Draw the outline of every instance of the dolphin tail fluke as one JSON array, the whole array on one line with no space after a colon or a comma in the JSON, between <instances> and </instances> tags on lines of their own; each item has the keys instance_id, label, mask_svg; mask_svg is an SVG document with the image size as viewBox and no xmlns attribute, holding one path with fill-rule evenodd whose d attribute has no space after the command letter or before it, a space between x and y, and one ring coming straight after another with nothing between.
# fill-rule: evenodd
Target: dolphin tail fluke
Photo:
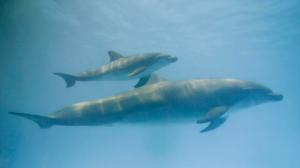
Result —
<instances>
[{"instance_id":1,"label":"dolphin tail fluke","mask_svg":"<svg viewBox=\"0 0 300 168\"><path fill-rule=\"evenodd\" d=\"M75 86L76 78L75 76L63 73L55 73L53 74L61 77L65 80L66 84L67 89L68 88L73 86L74 84Z\"/></svg>"},{"instance_id":2,"label":"dolphin tail fluke","mask_svg":"<svg viewBox=\"0 0 300 168\"><path fill-rule=\"evenodd\" d=\"M30 114L15 112L7 112L10 114L26 118L33 121L38 124L40 128L45 129L45 128L49 128L53 125L53 121L51 120L54 120L48 117L44 116L37 115L31 114Z\"/></svg>"}]
</instances>

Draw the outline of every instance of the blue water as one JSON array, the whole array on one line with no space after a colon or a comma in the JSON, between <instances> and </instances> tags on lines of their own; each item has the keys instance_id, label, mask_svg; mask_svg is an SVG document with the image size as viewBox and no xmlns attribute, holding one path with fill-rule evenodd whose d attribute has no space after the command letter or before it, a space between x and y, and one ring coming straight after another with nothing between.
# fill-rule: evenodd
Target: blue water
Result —
<instances>
[{"instance_id":1,"label":"blue water","mask_svg":"<svg viewBox=\"0 0 300 168\"><path fill-rule=\"evenodd\" d=\"M80 168L84 167L95 168L101 167L112 168L120 167L125 168L183 168L187 167L224 168L300 168L300 108L299 104L300 96L300 63L299 59L300 49L300 0L255 0L251 1L231 0L104 0L76 1L56 0L0 0L0 168ZM72 103L109 96L132 88L136 81L110 82L92 82L78 83L73 88L65 89L63 80L51 74L57 72L75 73L98 67L108 61L107 50L115 50L125 55L150 52L163 52L179 57L177 62L159 71L160 74L172 80L212 77L234 77L264 84L285 96L283 101L265 104L231 114L227 122L219 128L206 134L198 133L204 126L193 123L161 126L142 126L72 127L55 126L45 130L40 129L31 121L8 115L7 111L17 111L45 115Z\"/></svg>"}]
</instances>

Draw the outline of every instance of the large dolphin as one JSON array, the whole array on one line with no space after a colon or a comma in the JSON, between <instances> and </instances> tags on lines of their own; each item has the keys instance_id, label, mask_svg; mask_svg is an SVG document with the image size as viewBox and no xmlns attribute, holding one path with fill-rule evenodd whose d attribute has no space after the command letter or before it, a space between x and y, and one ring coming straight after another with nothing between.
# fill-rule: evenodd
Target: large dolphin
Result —
<instances>
[{"instance_id":1,"label":"large dolphin","mask_svg":"<svg viewBox=\"0 0 300 168\"><path fill-rule=\"evenodd\" d=\"M74 104L57 111L46 116L42 116L31 114L12 112L8 113L26 118L34 121L42 128L48 128L54 125L76 126L101 125L116 123L163 123L182 122L211 123L201 132L204 132L215 129L225 122L229 111L233 109L251 106L267 102L283 100L283 95L275 93L270 89L262 85L251 82L235 79L201 79L199 80L167 81L162 81L139 88L135 89L113 96L97 100L87 101Z\"/></svg>"},{"instance_id":2,"label":"large dolphin","mask_svg":"<svg viewBox=\"0 0 300 168\"><path fill-rule=\"evenodd\" d=\"M136 88L144 85L148 80L151 74L152 73L169 64L177 61L177 57L174 57L166 54L160 53L151 53L129 56L126 57L114 51L109 51L108 53L110 58L110 62L106 64L95 70L83 72L78 75L72 75L64 73L53 73L63 78L66 83L66 87L70 87L74 85L76 81L88 81L109 80L125 80L140 79L138 83L135 86Z\"/></svg>"}]
</instances>

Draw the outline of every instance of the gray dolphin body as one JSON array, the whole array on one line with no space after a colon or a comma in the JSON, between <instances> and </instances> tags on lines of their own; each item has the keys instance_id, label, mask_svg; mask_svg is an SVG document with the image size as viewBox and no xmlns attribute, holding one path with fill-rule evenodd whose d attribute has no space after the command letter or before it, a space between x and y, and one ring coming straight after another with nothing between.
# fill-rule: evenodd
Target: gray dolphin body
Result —
<instances>
[{"instance_id":1,"label":"gray dolphin body","mask_svg":"<svg viewBox=\"0 0 300 168\"><path fill-rule=\"evenodd\" d=\"M144 85L149 79L151 74L152 73L169 64L177 61L177 57L174 57L166 54L160 53L151 53L129 56L125 57L118 53L114 51L110 51L108 52L110 59L110 63L106 64L95 70L83 72L78 75L72 75L64 73L53 73L63 78L66 83L66 87L70 87L74 85L76 81L94 81L113 80L111 81L120 80L125 80L140 79L138 83L134 87L140 87Z\"/></svg>"},{"instance_id":2,"label":"gray dolphin body","mask_svg":"<svg viewBox=\"0 0 300 168\"><path fill-rule=\"evenodd\" d=\"M227 112L236 107L246 107L272 101L278 101L282 100L283 96L275 93L267 87L251 82L234 79L202 79L200 80L174 81L163 81L132 90L110 97L96 100L77 103L64 108L47 116L41 116L30 114L10 112L12 114L24 117L34 121L42 128L48 128L53 125L64 125L68 126L83 125L102 125L114 123L161 123L184 122L211 123L201 132L205 132L216 128L226 121Z\"/></svg>"}]
</instances>

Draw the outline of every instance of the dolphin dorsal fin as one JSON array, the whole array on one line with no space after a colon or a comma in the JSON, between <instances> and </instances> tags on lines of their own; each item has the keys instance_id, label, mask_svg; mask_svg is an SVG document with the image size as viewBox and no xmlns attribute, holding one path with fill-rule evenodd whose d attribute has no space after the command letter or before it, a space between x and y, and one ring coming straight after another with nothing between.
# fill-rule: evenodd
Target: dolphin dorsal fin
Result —
<instances>
[{"instance_id":1,"label":"dolphin dorsal fin","mask_svg":"<svg viewBox=\"0 0 300 168\"><path fill-rule=\"evenodd\" d=\"M110 58L110 62L111 62L124 57L124 56L119 53L115 51L108 51L108 54Z\"/></svg>"}]
</instances>

